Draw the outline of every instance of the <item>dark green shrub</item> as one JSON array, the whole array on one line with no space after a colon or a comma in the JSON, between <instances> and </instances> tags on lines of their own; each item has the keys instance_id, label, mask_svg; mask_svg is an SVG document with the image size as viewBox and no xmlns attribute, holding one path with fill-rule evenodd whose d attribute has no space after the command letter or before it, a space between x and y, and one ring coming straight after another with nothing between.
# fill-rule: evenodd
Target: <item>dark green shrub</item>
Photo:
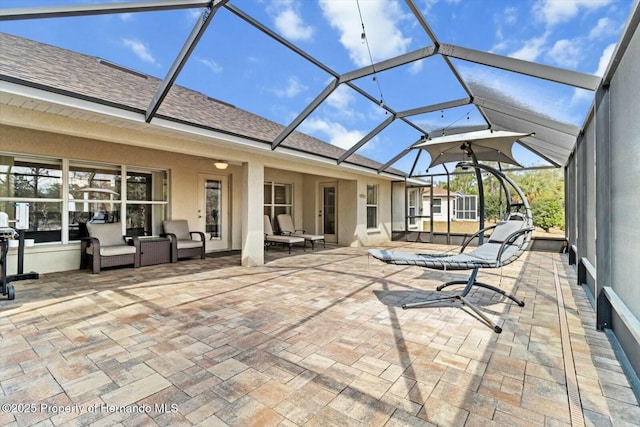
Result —
<instances>
[{"instance_id":1,"label":"dark green shrub","mask_svg":"<svg viewBox=\"0 0 640 427\"><path fill-rule=\"evenodd\" d=\"M545 197L539 197L531 202L531 206L534 225L543 229L547 232L553 227L564 229L564 209L563 202L560 198L547 196Z\"/></svg>"}]
</instances>

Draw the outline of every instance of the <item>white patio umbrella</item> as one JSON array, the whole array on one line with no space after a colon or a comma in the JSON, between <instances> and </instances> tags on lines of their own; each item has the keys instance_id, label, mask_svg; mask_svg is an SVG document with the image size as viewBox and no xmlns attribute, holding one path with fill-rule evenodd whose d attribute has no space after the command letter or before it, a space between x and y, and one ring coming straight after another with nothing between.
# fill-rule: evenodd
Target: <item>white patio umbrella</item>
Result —
<instances>
[{"instance_id":1,"label":"white patio umbrella","mask_svg":"<svg viewBox=\"0 0 640 427\"><path fill-rule=\"evenodd\" d=\"M430 138L426 141L416 144L414 148L424 149L430 154L431 158L430 168L436 165L451 162L470 161L467 151L471 149L477 160L492 161L511 164L522 167L513 157L512 150L513 144L519 139L533 135L533 133L521 133L491 129Z\"/></svg>"},{"instance_id":2,"label":"white patio umbrella","mask_svg":"<svg viewBox=\"0 0 640 427\"><path fill-rule=\"evenodd\" d=\"M512 146L519 139L533 135L535 133L520 133L508 131L489 130L485 130L435 137L415 145L412 147L426 150L431 155L431 163L429 168L439 164L465 161L475 165L480 161L494 161L511 164L522 167L512 156ZM478 188L479 228L484 229L485 210L484 193L480 167L475 169ZM483 243L482 233L479 237L479 244Z\"/></svg>"}]
</instances>

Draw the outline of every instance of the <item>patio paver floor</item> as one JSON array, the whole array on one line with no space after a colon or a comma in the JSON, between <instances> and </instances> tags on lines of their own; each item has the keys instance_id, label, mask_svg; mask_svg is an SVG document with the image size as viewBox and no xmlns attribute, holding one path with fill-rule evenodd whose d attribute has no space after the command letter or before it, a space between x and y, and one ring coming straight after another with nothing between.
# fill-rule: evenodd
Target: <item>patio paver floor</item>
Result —
<instances>
[{"instance_id":1,"label":"patio paver floor","mask_svg":"<svg viewBox=\"0 0 640 427\"><path fill-rule=\"evenodd\" d=\"M366 248L329 247L311 252L294 249L291 257L283 249L268 250L266 266L242 269L237 255L146 267L109 269L93 276L88 270L43 275L39 281L16 282L16 300L0 300L0 402L0 425L214 425L274 426L569 425L617 426L639 425L640 408L605 335L595 330L595 316L582 288L575 285L575 274L561 254L531 252L501 270L481 270L481 280L511 291L527 303L523 308L483 289L474 290L469 297L504 328L498 335L457 305L443 304L429 308L402 310L401 304L435 296L437 284L462 274L386 265L366 256ZM566 317L582 412L572 420L559 316ZM395 242L390 248L438 253L451 247ZM555 264L566 310L559 313L554 274Z\"/></svg>"}]
</instances>

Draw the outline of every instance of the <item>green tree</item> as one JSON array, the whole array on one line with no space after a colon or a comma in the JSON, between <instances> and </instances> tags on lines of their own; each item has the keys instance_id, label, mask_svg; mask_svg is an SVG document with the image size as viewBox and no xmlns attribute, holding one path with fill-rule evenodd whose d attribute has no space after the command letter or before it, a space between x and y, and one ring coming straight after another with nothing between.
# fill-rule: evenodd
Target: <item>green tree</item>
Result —
<instances>
[{"instance_id":1,"label":"green tree","mask_svg":"<svg viewBox=\"0 0 640 427\"><path fill-rule=\"evenodd\" d=\"M524 193L531 206L534 225L543 229L548 232L552 228L564 229L564 176L561 169L540 169L513 173L512 177Z\"/></svg>"},{"instance_id":2,"label":"green tree","mask_svg":"<svg viewBox=\"0 0 640 427\"><path fill-rule=\"evenodd\" d=\"M475 174L473 173L464 173L462 174L457 174L451 175L449 187L452 192L459 192L465 194L478 194L478 192ZM448 185L444 184L442 187L446 189Z\"/></svg>"},{"instance_id":3,"label":"green tree","mask_svg":"<svg viewBox=\"0 0 640 427\"><path fill-rule=\"evenodd\" d=\"M485 218L488 220L492 220L497 221L502 219L501 208L503 206L501 202L501 195L497 192L491 194L485 194Z\"/></svg>"},{"instance_id":4,"label":"green tree","mask_svg":"<svg viewBox=\"0 0 640 427\"><path fill-rule=\"evenodd\" d=\"M543 229L548 232L553 227L564 229L564 205L562 201L556 197L548 196L543 196L535 199L531 204L532 213L534 225Z\"/></svg>"},{"instance_id":5,"label":"green tree","mask_svg":"<svg viewBox=\"0 0 640 427\"><path fill-rule=\"evenodd\" d=\"M564 194L564 177L561 169L541 169L539 170L531 170L514 173L512 177L516 183L520 186L524 193L530 203L539 197L557 197L563 200Z\"/></svg>"},{"instance_id":6,"label":"green tree","mask_svg":"<svg viewBox=\"0 0 640 427\"><path fill-rule=\"evenodd\" d=\"M531 205L534 224L548 232L550 228L564 228L564 177L561 169L538 169L509 172L509 175L520 188ZM500 220L503 216L502 210L506 205L505 195L498 180L490 174L483 174L483 180L485 204L485 218L489 220ZM465 194L478 194L476 175L473 173L451 175L450 184L450 189ZM521 203L514 191L510 188L511 203Z\"/></svg>"}]
</instances>

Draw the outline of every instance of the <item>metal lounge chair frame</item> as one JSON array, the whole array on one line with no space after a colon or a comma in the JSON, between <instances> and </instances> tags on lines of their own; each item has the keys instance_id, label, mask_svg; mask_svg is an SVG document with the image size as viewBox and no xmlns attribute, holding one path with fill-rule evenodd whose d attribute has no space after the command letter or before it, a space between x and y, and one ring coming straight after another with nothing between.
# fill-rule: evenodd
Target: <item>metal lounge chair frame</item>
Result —
<instances>
[{"instance_id":1,"label":"metal lounge chair frame","mask_svg":"<svg viewBox=\"0 0 640 427\"><path fill-rule=\"evenodd\" d=\"M465 284L464 289L455 295L402 305L402 309L419 308L445 301L456 301L470 308L480 319L497 333L501 332L502 328L493 322L472 303L466 298L474 286L484 288L505 296L523 307L525 303L513 295L497 287L476 280L480 268L500 268L518 259L529 248L533 230L531 210L527 200L520 188L505 174L491 167L475 163L462 163L458 166L475 168L478 178L480 193L482 192L480 169L485 170L497 177L506 195L507 201L507 212L505 220L493 226L481 229L464 242L459 253L454 255L442 254L413 254L373 249L368 251L370 255L388 264L403 265L413 265L426 268L442 270L473 270L467 280L455 280L444 283L436 288L439 292L447 286ZM522 200L522 204L511 204L510 192L505 182L509 183ZM463 253L469 244L477 237L479 246L474 251ZM487 243L483 245L485 232L494 229ZM524 213L511 213L512 207L524 207ZM480 216L483 220L483 205Z\"/></svg>"},{"instance_id":2,"label":"metal lounge chair frame","mask_svg":"<svg viewBox=\"0 0 640 427\"><path fill-rule=\"evenodd\" d=\"M278 214L277 219L281 234L283 235L295 237L302 237L305 241L305 246L307 241L311 242L312 250L314 250L316 241L322 241L325 248L326 248L325 236L321 235L307 234L305 229L296 229L290 214Z\"/></svg>"},{"instance_id":3,"label":"metal lounge chair frame","mask_svg":"<svg viewBox=\"0 0 640 427\"><path fill-rule=\"evenodd\" d=\"M298 243L302 243L305 251L306 251L305 243L305 239L301 237L296 236L280 235L275 235L272 228L271 221L268 215L264 215L264 223L265 245L265 249L267 249L271 246L280 243L284 246L284 245L288 245L288 250L290 255L293 244Z\"/></svg>"}]
</instances>

